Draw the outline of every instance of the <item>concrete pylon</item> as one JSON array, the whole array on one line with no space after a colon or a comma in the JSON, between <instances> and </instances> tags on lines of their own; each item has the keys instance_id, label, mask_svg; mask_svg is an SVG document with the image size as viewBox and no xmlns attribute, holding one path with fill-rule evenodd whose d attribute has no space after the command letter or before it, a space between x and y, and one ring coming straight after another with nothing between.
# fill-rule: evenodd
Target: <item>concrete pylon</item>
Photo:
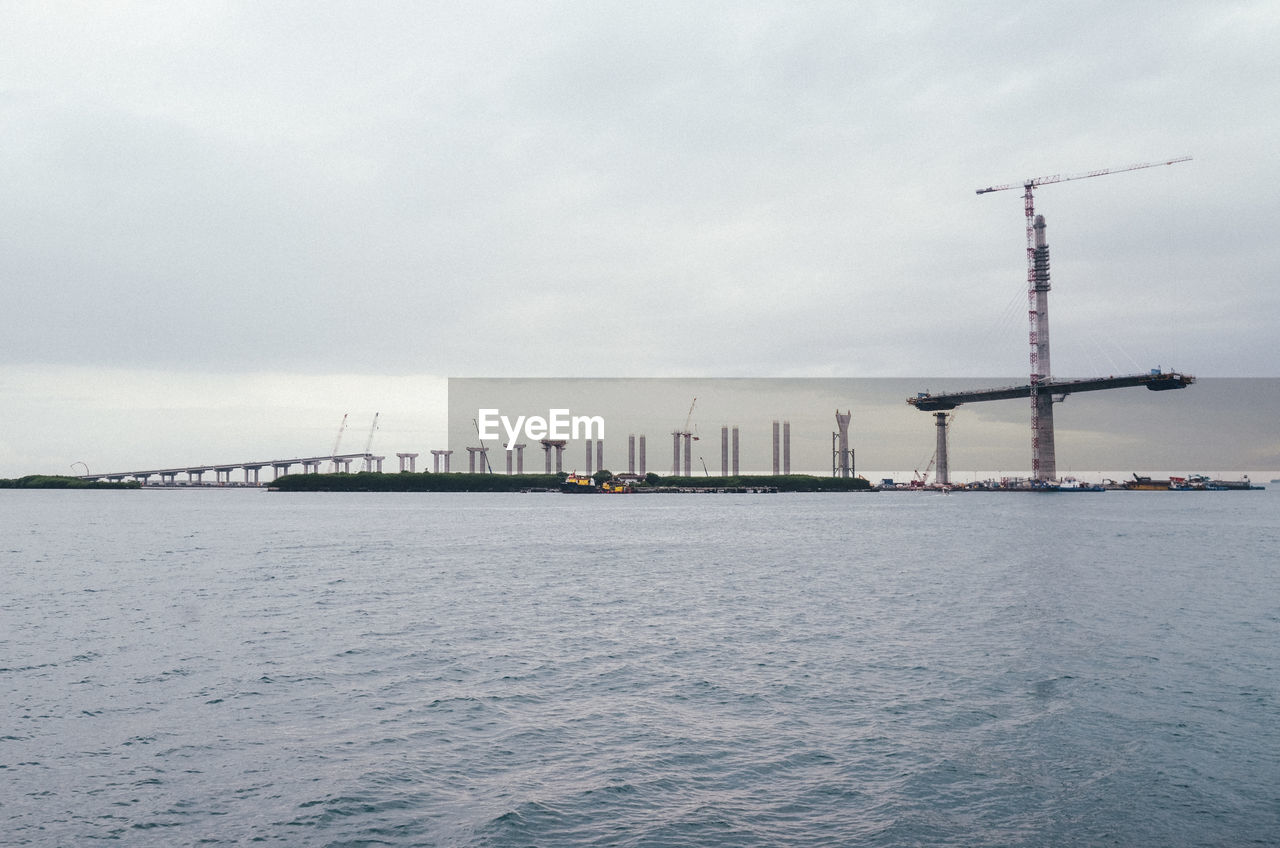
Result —
<instances>
[{"instance_id":1,"label":"concrete pylon","mask_svg":"<svg viewBox=\"0 0 1280 848\"><path fill-rule=\"evenodd\" d=\"M633 475L636 473L636 438L634 434L628 435L628 464L627 473Z\"/></svg>"},{"instance_id":2,"label":"concrete pylon","mask_svg":"<svg viewBox=\"0 0 1280 848\"><path fill-rule=\"evenodd\" d=\"M692 452L692 433L687 432L683 434L684 442L683 473L685 477L692 476L691 454Z\"/></svg>"},{"instance_id":3,"label":"concrete pylon","mask_svg":"<svg viewBox=\"0 0 1280 848\"><path fill-rule=\"evenodd\" d=\"M522 475L524 474L523 461L523 452L526 446L524 443L518 443L513 446L516 454L516 462L517 468L516 473Z\"/></svg>"},{"instance_id":4,"label":"concrete pylon","mask_svg":"<svg viewBox=\"0 0 1280 848\"><path fill-rule=\"evenodd\" d=\"M775 477L780 474L780 423L777 419L772 422L772 473Z\"/></svg>"},{"instance_id":5,"label":"concrete pylon","mask_svg":"<svg viewBox=\"0 0 1280 848\"><path fill-rule=\"evenodd\" d=\"M947 420L948 416L946 412L939 411L935 413L937 433L936 458L936 482L940 485L950 485L947 443Z\"/></svg>"},{"instance_id":6,"label":"concrete pylon","mask_svg":"<svg viewBox=\"0 0 1280 848\"><path fill-rule=\"evenodd\" d=\"M783 475L790 475L791 471L790 450L790 429L791 427L789 419L783 422Z\"/></svg>"},{"instance_id":7,"label":"concrete pylon","mask_svg":"<svg viewBox=\"0 0 1280 848\"><path fill-rule=\"evenodd\" d=\"M597 471L602 470L606 470L604 467L604 443L603 439L598 439L596 442L596 465Z\"/></svg>"},{"instance_id":8,"label":"concrete pylon","mask_svg":"<svg viewBox=\"0 0 1280 848\"><path fill-rule=\"evenodd\" d=\"M646 435L640 435L638 442L638 473L642 476L646 475L647 471L646 466Z\"/></svg>"},{"instance_id":9,"label":"concrete pylon","mask_svg":"<svg viewBox=\"0 0 1280 848\"><path fill-rule=\"evenodd\" d=\"M732 429L732 474L735 478L740 475L739 454L739 428L735 425Z\"/></svg>"},{"instance_id":10,"label":"concrete pylon","mask_svg":"<svg viewBox=\"0 0 1280 848\"><path fill-rule=\"evenodd\" d=\"M722 426L721 431L721 476L726 477L729 475L729 431L727 426Z\"/></svg>"},{"instance_id":11,"label":"concrete pylon","mask_svg":"<svg viewBox=\"0 0 1280 848\"><path fill-rule=\"evenodd\" d=\"M1039 390L1039 385L1052 379L1049 336L1048 294L1050 290L1049 249L1046 240L1046 225L1043 215L1036 215L1033 226L1034 230L1033 268L1031 294L1035 311L1035 333L1031 376L1033 415L1033 477L1038 480L1047 481L1056 479L1056 457L1053 414L1053 397L1050 392Z\"/></svg>"},{"instance_id":12,"label":"concrete pylon","mask_svg":"<svg viewBox=\"0 0 1280 848\"><path fill-rule=\"evenodd\" d=\"M450 473L450 457L453 452L452 450L431 450L434 462L433 468L435 473L441 473L441 461L443 458L443 473Z\"/></svg>"},{"instance_id":13,"label":"concrete pylon","mask_svg":"<svg viewBox=\"0 0 1280 848\"><path fill-rule=\"evenodd\" d=\"M838 433L838 453L836 465L838 470L837 476L841 478L848 478L852 476L849 459L850 455L849 448L848 430L851 419L851 409L842 414L837 409L835 413Z\"/></svg>"},{"instance_id":14,"label":"concrete pylon","mask_svg":"<svg viewBox=\"0 0 1280 848\"><path fill-rule=\"evenodd\" d=\"M593 472L593 443L591 439L587 439L585 442L585 472L587 476L591 476Z\"/></svg>"},{"instance_id":15,"label":"concrete pylon","mask_svg":"<svg viewBox=\"0 0 1280 848\"><path fill-rule=\"evenodd\" d=\"M541 443L545 452L546 464L546 473L552 473L551 454L553 448L555 453L555 473L561 473L563 465L563 453L566 443L564 440L558 440L542 439Z\"/></svg>"},{"instance_id":16,"label":"concrete pylon","mask_svg":"<svg viewBox=\"0 0 1280 848\"><path fill-rule=\"evenodd\" d=\"M672 433L673 439L673 459L671 472L673 476L678 476L681 470L680 453L680 439L681 433L677 431Z\"/></svg>"},{"instance_id":17,"label":"concrete pylon","mask_svg":"<svg viewBox=\"0 0 1280 848\"><path fill-rule=\"evenodd\" d=\"M416 471L416 460L419 455L418 453L397 453L396 455L399 460L399 471L403 472L407 471L412 473Z\"/></svg>"}]
</instances>

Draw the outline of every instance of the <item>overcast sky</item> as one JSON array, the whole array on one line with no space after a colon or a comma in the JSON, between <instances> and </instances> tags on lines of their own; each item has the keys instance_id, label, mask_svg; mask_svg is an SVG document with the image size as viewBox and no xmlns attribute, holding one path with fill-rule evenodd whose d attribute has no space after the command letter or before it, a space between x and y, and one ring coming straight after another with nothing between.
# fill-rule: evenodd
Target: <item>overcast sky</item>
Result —
<instances>
[{"instance_id":1,"label":"overcast sky","mask_svg":"<svg viewBox=\"0 0 1280 848\"><path fill-rule=\"evenodd\" d=\"M1044 186L1035 194L1052 250L1053 372L1064 377L1175 367L1200 376L1277 376L1280 89L1280 5L1259 2L651 2L0 3L0 267L5 319L0 339L0 476L61 470L79 460L104 471L326 452L349 411L348 448L362 449L374 411L382 413L376 451L426 450L443 438L446 376L956 376L1026 373L1028 359L1022 190L975 195L978 187L1191 155L1193 162Z\"/></svg>"}]
</instances>

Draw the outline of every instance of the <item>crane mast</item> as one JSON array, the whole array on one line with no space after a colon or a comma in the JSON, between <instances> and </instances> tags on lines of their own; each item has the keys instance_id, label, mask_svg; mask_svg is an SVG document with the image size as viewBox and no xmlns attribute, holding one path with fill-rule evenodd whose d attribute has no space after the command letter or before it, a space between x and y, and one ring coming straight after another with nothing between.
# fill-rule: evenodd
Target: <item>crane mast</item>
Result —
<instances>
[{"instance_id":1,"label":"crane mast","mask_svg":"<svg viewBox=\"0 0 1280 848\"><path fill-rule=\"evenodd\" d=\"M376 411L365 446L364 453L366 470L372 471L373 462L371 451L371 445L376 431L380 414Z\"/></svg>"},{"instance_id":2,"label":"crane mast","mask_svg":"<svg viewBox=\"0 0 1280 848\"><path fill-rule=\"evenodd\" d=\"M349 413L345 413L340 424L331 452L331 456L333 459L333 468L335 472L339 470L339 464L336 458L342 437L345 430Z\"/></svg>"},{"instance_id":3,"label":"crane mast","mask_svg":"<svg viewBox=\"0 0 1280 848\"><path fill-rule=\"evenodd\" d=\"M1048 247L1044 234L1044 218L1035 214L1033 189L1038 186L1190 161L1192 157L1183 156L1158 162L1142 163L1069 175L1059 174L1030 178L1020 183L1013 183L976 189L977 195L1020 187L1024 187L1024 211L1026 222L1026 238L1030 363L1030 396L1032 415L1032 475L1037 481L1056 478L1056 468L1052 416L1052 396L1041 393L1039 387L1050 378L1047 295L1050 289Z\"/></svg>"}]
</instances>

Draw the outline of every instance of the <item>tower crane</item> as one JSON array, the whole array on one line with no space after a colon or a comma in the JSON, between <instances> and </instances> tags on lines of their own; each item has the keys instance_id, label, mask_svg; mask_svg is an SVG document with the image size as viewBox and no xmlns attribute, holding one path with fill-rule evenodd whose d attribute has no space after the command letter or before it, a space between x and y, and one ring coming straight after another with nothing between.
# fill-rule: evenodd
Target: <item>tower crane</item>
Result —
<instances>
[{"instance_id":1,"label":"tower crane","mask_svg":"<svg viewBox=\"0 0 1280 848\"><path fill-rule=\"evenodd\" d=\"M364 449L364 454L366 466L366 470L372 471L372 463L371 446L376 431L380 414L376 411Z\"/></svg>"},{"instance_id":2,"label":"tower crane","mask_svg":"<svg viewBox=\"0 0 1280 848\"><path fill-rule=\"evenodd\" d=\"M695 396L692 401L686 419L682 433L690 436L694 440L699 440L699 436L692 434L690 428L691 417L696 405L697 397Z\"/></svg>"},{"instance_id":3,"label":"tower crane","mask_svg":"<svg viewBox=\"0 0 1280 848\"><path fill-rule=\"evenodd\" d=\"M338 462L336 458L342 437L345 430L349 413L344 413L331 451L331 458L333 458L334 471L338 471Z\"/></svg>"},{"instance_id":4,"label":"tower crane","mask_svg":"<svg viewBox=\"0 0 1280 848\"><path fill-rule=\"evenodd\" d=\"M691 464L691 441L700 439L690 431L690 425L692 414L696 405L697 397L695 396L692 401L682 429L677 430L672 432L673 440L673 466L672 475L681 475L680 460L681 456L680 445L681 436L684 440L684 475L689 477Z\"/></svg>"},{"instance_id":5,"label":"tower crane","mask_svg":"<svg viewBox=\"0 0 1280 848\"><path fill-rule=\"evenodd\" d=\"M1049 290L1048 247L1043 242L1043 217L1039 223L1041 238L1037 239L1037 224L1034 206L1033 189L1038 186L1190 161L1192 157L1184 156L1171 159L1066 175L1059 174L1030 178L1018 183L990 186L975 190L978 195L1019 187L1024 187L1024 208L1026 223L1027 272L1030 333L1030 397L1032 412L1032 449L1033 478L1039 480L1056 475L1052 443L1052 397L1039 393L1039 384L1050 377L1048 340L1047 295ZM1045 441L1046 468L1042 469L1042 433Z\"/></svg>"}]
</instances>

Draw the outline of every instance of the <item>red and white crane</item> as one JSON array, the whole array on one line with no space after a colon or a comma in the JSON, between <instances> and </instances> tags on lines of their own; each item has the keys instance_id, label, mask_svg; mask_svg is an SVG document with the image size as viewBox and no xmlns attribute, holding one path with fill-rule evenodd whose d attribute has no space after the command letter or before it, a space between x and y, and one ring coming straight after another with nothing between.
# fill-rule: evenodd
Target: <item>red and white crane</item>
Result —
<instances>
[{"instance_id":1,"label":"red and white crane","mask_svg":"<svg viewBox=\"0 0 1280 848\"><path fill-rule=\"evenodd\" d=\"M1190 161L1192 157L1184 156L1157 162L1135 164L1068 175L1057 174L1032 178L1025 181L976 189L977 195L1015 188L1024 187L1024 208L1026 220L1027 271L1030 335L1030 396L1032 411L1033 478L1037 480L1053 479L1057 474L1054 456L1051 396L1041 396L1037 386L1050 378L1048 332L1047 295L1049 287L1048 249L1044 239L1043 217L1037 226L1034 204L1033 189L1037 186Z\"/></svg>"}]
</instances>

